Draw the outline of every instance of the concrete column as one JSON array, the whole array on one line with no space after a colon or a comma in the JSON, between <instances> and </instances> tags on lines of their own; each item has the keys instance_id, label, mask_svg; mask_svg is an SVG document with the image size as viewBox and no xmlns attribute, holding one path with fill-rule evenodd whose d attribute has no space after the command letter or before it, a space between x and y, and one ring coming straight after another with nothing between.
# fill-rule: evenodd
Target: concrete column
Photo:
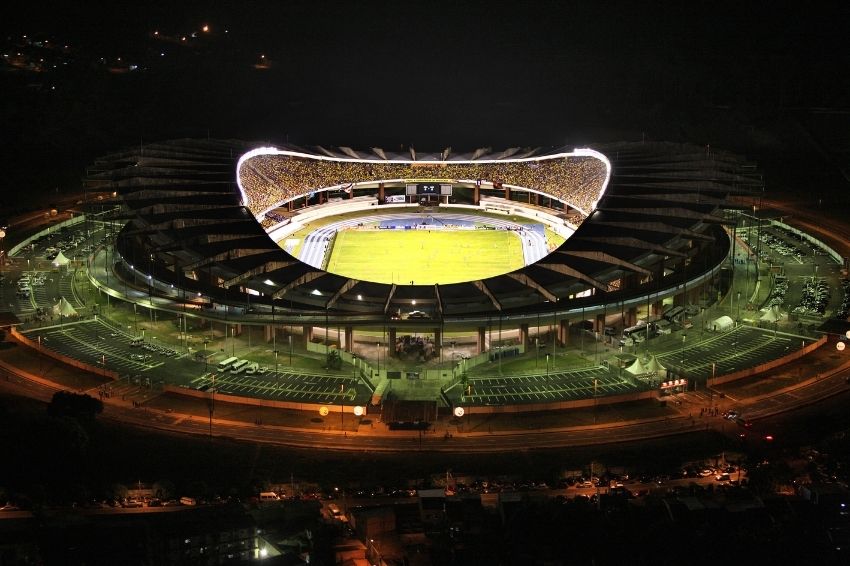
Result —
<instances>
[{"instance_id":1,"label":"concrete column","mask_svg":"<svg viewBox=\"0 0 850 566\"><path fill-rule=\"evenodd\" d=\"M344 350L348 352L353 352L353 328L350 326L346 326L344 329Z\"/></svg>"},{"instance_id":2,"label":"concrete column","mask_svg":"<svg viewBox=\"0 0 850 566\"><path fill-rule=\"evenodd\" d=\"M271 325L265 325L263 326L264 332L264 340L267 342L271 342L272 340L273 335L276 329Z\"/></svg>"},{"instance_id":3,"label":"concrete column","mask_svg":"<svg viewBox=\"0 0 850 566\"><path fill-rule=\"evenodd\" d=\"M380 202L383 202L385 198L385 187L384 183L379 183L378 192L378 197Z\"/></svg>"},{"instance_id":4,"label":"concrete column","mask_svg":"<svg viewBox=\"0 0 850 566\"><path fill-rule=\"evenodd\" d=\"M305 346L311 342L313 338L313 333L314 331L312 326L303 326L303 345Z\"/></svg>"},{"instance_id":5,"label":"concrete column","mask_svg":"<svg viewBox=\"0 0 850 566\"><path fill-rule=\"evenodd\" d=\"M637 311L636 307L630 307L626 313L626 327L629 327L635 325L637 321Z\"/></svg>"},{"instance_id":6,"label":"concrete column","mask_svg":"<svg viewBox=\"0 0 850 566\"><path fill-rule=\"evenodd\" d=\"M600 334L604 332L605 322L605 318L604 314L598 314L595 318L594 330Z\"/></svg>"},{"instance_id":7,"label":"concrete column","mask_svg":"<svg viewBox=\"0 0 850 566\"><path fill-rule=\"evenodd\" d=\"M442 334L440 328L436 328L433 330L434 334L434 351L435 355L439 357L441 352L442 342Z\"/></svg>"},{"instance_id":8,"label":"concrete column","mask_svg":"<svg viewBox=\"0 0 850 566\"><path fill-rule=\"evenodd\" d=\"M558 340L561 345L565 346L569 344L569 320L564 319L559 322L558 327Z\"/></svg>"},{"instance_id":9,"label":"concrete column","mask_svg":"<svg viewBox=\"0 0 850 566\"><path fill-rule=\"evenodd\" d=\"M529 343L529 324L521 324L519 329L519 333L520 343L528 349Z\"/></svg>"},{"instance_id":10,"label":"concrete column","mask_svg":"<svg viewBox=\"0 0 850 566\"><path fill-rule=\"evenodd\" d=\"M474 188L473 195L473 205L479 205L480 201L480 188L477 183Z\"/></svg>"},{"instance_id":11,"label":"concrete column","mask_svg":"<svg viewBox=\"0 0 850 566\"><path fill-rule=\"evenodd\" d=\"M658 301L654 302L651 306L651 312L653 315L660 316L663 312L663 301Z\"/></svg>"},{"instance_id":12,"label":"concrete column","mask_svg":"<svg viewBox=\"0 0 850 566\"><path fill-rule=\"evenodd\" d=\"M506 200L510 200L511 195L511 191L509 187L505 187L504 190L504 197Z\"/></svg>"},{"instance_id":13,"label":"concrete column","mask_svg":"<svg viewBox=\"0 0 850 566\"><path fill-rule=\"evenodd\" d=\"M396 335L396 327L391 327L387 329L388 348L387 353L387 357L395 357Z\"/></svg>"},{"instance_id":14,"label":"concrete column","mask_svg":"<svg viewBox=\"0 0 850 566\"><path fill-rule=\"evenodd\" d=\"M486 349L486 327L478 327L477 336L477 354L483 353Z\"/></svg>"}]
</instances>

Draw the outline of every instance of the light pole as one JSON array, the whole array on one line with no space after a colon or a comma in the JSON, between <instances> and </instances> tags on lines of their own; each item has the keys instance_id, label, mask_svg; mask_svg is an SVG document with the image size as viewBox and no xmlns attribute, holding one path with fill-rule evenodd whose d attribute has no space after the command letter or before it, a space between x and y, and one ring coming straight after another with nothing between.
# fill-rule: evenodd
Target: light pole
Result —
<instances>
[{"instance_id":1,"label":"light pole","mask_svg":"<svg viewBox=\"0 0 850 566\"><path fill-rule=\"evenodd\" d=\"M371 550L370 554L374 555L376 558L376 563L380 566L382 563L382 555L375 542L374 539L369 539Z\"/></svg>"},{"instance_id":2,"label":"light pole","mask_svg":"<svg viewBox=\"0 0 850 566\"><path fill-rule=\"evenodd\" d=\"M685 359L685 350L686 334L682 333L682 349L681 362L684 366ZM683 373L684 371L684 367L683 368Z\"/></svg>"},{"instance_id":3,"label":"light pole","mask_svg":"<svg viewBox=\"0 0 850 566\"><path fill-rule=\"evenodd\" d=\"M210 399L209 412L209 439L212 440L212 428L214 412L214 400L215 388L216 374L212 374L212 386L210 390L211 395Z\"/></svg>"},{"instance_id":4,"label":"light pole","mask_svg":"<svg viewBox=\"0 0 850 566\"><path fill-rule=\"evenodd\" d=\"M292 366L292 362L293 342L292 336L291 333L288 337L289 347L289 366L291 367Z\"/></svg>"},{"instance_id":5,"label":"light pole","mask_svg":"<svg viewBox=\"0 0 850 566\"><path fill-rule=\"evenodd\" d=\"M340 387L341 387L340 392L340 399L341 405L340 413L341 431L344 431L344 412L345 390L345 385L343 382Z\"/></svg>"},{"instance_id":6,"label":"light pole","mask_svg":"<svg viewBox=\"0 0 850 566\"><path fill-rule=\"evenodd\" d=\"M230 327L230 331L231 329L231 336L232 354L235 358L235 325Z\"/></svg>"},{"instance_id":7,"label":"light pole","mask_svg":"<svg viewBox=\"0 0 850 566\"><path fill-rule=\"evenodd\" d=\"M5 257L3 247L3 242L5 238L6 234L5 230L0 227L0 279L2 279L3 265L5 262Z\"/></svg>"},{"instance_id":8,"label":"light pole","mask_svg":"<svg viewBox=\"0 0 850 566\"><path fill-rule=\"evenodd\" d=\"M546 373L547 379L549 376L549 367L550 354L547 353L546 356Z\"/></svg>"}]
</instances>

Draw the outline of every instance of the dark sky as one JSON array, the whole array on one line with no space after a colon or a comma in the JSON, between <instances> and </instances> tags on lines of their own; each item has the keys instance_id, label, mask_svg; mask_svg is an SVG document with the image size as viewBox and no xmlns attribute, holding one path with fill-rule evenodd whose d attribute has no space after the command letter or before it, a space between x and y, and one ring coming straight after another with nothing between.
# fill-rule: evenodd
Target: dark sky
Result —
<instances>
[{"instance_id":1,"label":"dark sky","mask_svg":"<svg viewBox=\"0 0 850 566\"><path fill-rule=\"evenodd\" d=\"M17 170L30 170L33 152L45 155L78 180L81 167L102 153L131 144L179 136L207 136L358 147L413 145L421 150L574 144L641 137L715 144L738 150L772 144L775 131L765 141L751 134L798 107L850 108L850 52L847 48L847 8L776 10L776 3L660 2L294 2L136 2L54 4L37 1L0 22L4 38L40 33L74 45L75 66L63 73L3 73L4 156L13 179ZM197 30L207 22L214 32L184 47L154 41L147 36L154 29L178 35ZM144 72L109 75L94 61L119 57L139 62ZM271 62L269 70L254 69L261 53ZM53 178L34 181L42 185L59 182ZM757 140L742 142L740 131Z\"/></svg>"}]
</instances>

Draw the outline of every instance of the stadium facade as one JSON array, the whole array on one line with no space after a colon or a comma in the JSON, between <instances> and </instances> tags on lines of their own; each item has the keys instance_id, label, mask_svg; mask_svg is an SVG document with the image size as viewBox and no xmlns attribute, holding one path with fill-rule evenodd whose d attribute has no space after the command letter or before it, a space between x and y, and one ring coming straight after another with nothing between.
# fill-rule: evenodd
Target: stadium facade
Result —
<instances>
[{"instance_id":1,"label":"stadium facade","mask_svg":"<svg viewBox=\"0 0 850 566\"><path fill-rule=\"evenodd\" d=\"M520 342L529 342L528 326L546 320L559 344L568 343L572 324L601 331L607 316L618 313L624 327L636 323L639 311L659 314L664 304L698 304L723 292L732 242L722 210L733 207L730 195L754 195L762 189L755 167L738 156L702 147L667 143L614 143L583 150L511 149L497 153L485 148L466 154L391 154L375 147L367 154L347 148L275 148L238 141L185 139L146 145L100 158L88 171L87 186L118 193L119 218L127 221L116 240L115 271L134 278L139 274L180 290L192 316L205 317L224 305L238 323L263 326L268 340L284 326L297 326L305 342L312 340L317 328L344 328L339 348L351 350L359 330L380 328L391 344L398 332L431 332L439 350L444 332L462 330L477 333L477 351L487 351L493 329L514 331ZM500 203L508 213L512 207L546 211L575 229L568 240L541 261L495 277L445 285L397 285L354 280L305 264L287 253L270 238L266 230L286 218L274 217L273 210L291 212L323 204L331 192L353 200L369 199L379 208L391 188L405 194L405 186L423 179L446 182L467 192L469 205ZM582 162L596 166L578 172L574 186L565 186L548 174L550 164L562 172ZM396 314L414 309L426 317L401 319Z\"/></svg>"}]
</instances>

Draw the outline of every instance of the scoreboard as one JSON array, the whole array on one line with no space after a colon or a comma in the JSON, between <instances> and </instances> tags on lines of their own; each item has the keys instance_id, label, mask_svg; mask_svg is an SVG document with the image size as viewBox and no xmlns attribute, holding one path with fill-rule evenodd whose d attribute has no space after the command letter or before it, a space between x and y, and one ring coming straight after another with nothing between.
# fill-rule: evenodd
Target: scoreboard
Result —
<instances>
[{"instance_id":1,"label":"scoreboard","mask_svg":"<svg viewBox=\"0 0 850 566\"><path fill-rule=\"evenodd\" d=\"M406 194L411 195L452 195L452 185L450 184L430 182L418 182L420 183L406 185Z\"/></svg>"},{"instance_id":2,"label":"scoreboard","mask_svg":"<svg viewBox=\"0 0 850 566\"><path fill-rule=\"evenodd\" d=\"M432 183L417 183L417 194L422 195L435 195L440 194L440 184Z\"/></svg>"}]
</instances>

